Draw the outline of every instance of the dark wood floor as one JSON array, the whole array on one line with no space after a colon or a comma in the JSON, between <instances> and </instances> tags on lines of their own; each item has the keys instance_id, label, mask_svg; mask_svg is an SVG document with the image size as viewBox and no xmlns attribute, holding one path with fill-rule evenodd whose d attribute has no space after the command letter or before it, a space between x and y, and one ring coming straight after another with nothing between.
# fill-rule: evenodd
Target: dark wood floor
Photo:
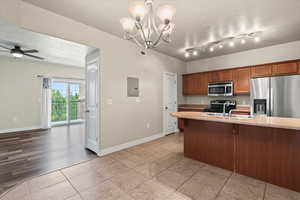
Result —
<instances>
[{"instance_id":1,"label":"dark wood floor","mask_svg":"<svg viewBox=\"0 0 300 200\"><path fill-rule=\"evenodd\" d=\"M84 148L84 124L76 124L76 125L56 127L46 131L18 133L0 134L0 194L2 193L19 182L30 177L35 176L82 162L95 158L97 156Z\"/></svg>"}]
</instances>

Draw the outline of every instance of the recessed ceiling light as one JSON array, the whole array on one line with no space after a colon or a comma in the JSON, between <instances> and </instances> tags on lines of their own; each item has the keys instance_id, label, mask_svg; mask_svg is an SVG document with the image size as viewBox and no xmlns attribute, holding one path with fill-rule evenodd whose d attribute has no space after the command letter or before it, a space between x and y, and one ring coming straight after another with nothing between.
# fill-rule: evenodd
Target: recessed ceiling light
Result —
<instances>
[{"instance_id":1,"label":"recessed ceiling light","mask_svg":"<svg viewBox=\"0 0 300 200\"><path fill-rule=\"evenodd\" d=\"M241 44L245 44L246 42L245 38L244 40L243 38L241 41Z\"/></svg>"},{"instance_id":2,"label":"recessed ceiling light","mask_svg":"<svg viewBox=\"0 0 300 200\"><path fill-rule=\"evenodd\" d=\"M190 53L189 52L185 52L184 57L185 55L185 59L186 58L190 57Z\"/></svg>"},{"instance_id":3,"label":"recessed ceiling light","mask_svg":"<svg viewBox=\"0 0 300 200\"><path fill-rule=\"evenodd\" d=\"M255 37L254 40L256 42L260 42L260 37Z\"/></svg>"},{"instance_id":4,"label":"recessed ceiling light","mask_svg":"<svg viewBox=\"0 0 300 200\"><path fill-rule=\"evenodd\" d=\"M193 55L196 56L198 55L198 51L197 50L193 50Z\"/></svg>"},{"instance_id":5,"label":"recessed ceiling light","mask_svg":"<svg viewBox=\"0 0 300 200\"><path fill-rule=\"evenodd\" d=\"M230 47L232 47L236 44L232 41L230 41L229 44Z\"/></svg>"},{"instance_id":6,"label":"recessed ceiling light","mask_svg":"<svg viewBox=\"0 0 300 200\"><path fill-rule=\"evenodd\" d=\"M209 50L211 51L209 52L211 52L215 51L214 50L213 46L212 48L211 46Z\"/></svg>"}]
</instances>

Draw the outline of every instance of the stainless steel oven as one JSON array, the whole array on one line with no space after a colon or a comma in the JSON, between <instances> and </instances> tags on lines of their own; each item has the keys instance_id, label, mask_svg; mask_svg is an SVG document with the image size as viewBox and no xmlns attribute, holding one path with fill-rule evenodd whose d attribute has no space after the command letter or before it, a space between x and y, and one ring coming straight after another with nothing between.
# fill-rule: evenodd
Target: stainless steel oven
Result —
<instances>
[{"instance_id":1,"label":"stainless steel oven","mask_svg":"<svg viewBox=\"0 0 300 200\"><path fill-rule=\"evenodd\" d=\"M228 81L228 82L209 83L208 86L208 96L233 96L233 83L232 81Z\"/></svg>"}]
</instances>

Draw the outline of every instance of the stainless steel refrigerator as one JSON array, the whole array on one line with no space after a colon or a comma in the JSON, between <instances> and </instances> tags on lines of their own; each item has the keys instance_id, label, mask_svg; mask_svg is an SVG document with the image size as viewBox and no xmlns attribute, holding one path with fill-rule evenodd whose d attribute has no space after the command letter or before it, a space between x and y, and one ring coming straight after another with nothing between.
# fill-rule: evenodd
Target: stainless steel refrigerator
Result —
<instances>
[{"instance_id":1,"label":"stainless steel refrigerator","mask_svg":"<svg viewBox=\"0 0 300 200\"><path fill-rule=\"evenodd\" d=\"M290 76L281 76L275 77L257 78L251 79L251 94L250 98L251 102L251 113L254 115L261 114L265 114L269 116L284 117L289 117L300 118L300 75L292 75Z\"/></svg>"}]
</instances>

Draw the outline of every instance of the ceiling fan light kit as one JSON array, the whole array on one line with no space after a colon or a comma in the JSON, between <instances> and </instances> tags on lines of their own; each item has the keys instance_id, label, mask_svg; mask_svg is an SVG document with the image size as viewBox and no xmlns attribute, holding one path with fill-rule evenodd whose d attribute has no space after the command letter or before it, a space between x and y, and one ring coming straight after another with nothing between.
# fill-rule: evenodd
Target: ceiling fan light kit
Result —
<instances>
[{"instance_id":1,"label":"ceiling fan light kit","mask_svg":"<svg viewBox=\"0 0 300 200\"><path fill-rule=\"evenodd\" d=\"M129 11L133 17L131 18L127 17L120 20L122 26L124 31L124 39L133 41L142 49L141 53L144 55L146 49L152 49L158 46L161 42L170 43L171 41L170 37L173 31L174 31L175 25L172 21L176 12L176 10L173 6L169 5L163 5L158 8L155 16L153 5L153 0L134 0L129 6ZM159 18L161 22L158 26L155 18Z\"/></svg>"},{"instance_id":2,"label":"ceiling fan light kit","mask_svg":"<svg viewBox=\"0 0 300 200\"><path fill-rule=\"evenodd\" d=\"M257 31L255 32L240 34L235 36L224 38L220 40L211 42L201 46L188 48L189 49L185 49L184 53L184 57L187 58L191 57L193 54L193 56L197 56L199 54L194 54L195 51L200 52L198 51L204 52L208 51L212 53L213 52L217 49L221 49L225 48L226 43L228 46L228 47L232 48L237 44L235 43L240 42L241 45L245 45L247 42L251 40L257 43L261 41L261 36L263 32L261 31Z\"/></svg>"}]
</instances>

